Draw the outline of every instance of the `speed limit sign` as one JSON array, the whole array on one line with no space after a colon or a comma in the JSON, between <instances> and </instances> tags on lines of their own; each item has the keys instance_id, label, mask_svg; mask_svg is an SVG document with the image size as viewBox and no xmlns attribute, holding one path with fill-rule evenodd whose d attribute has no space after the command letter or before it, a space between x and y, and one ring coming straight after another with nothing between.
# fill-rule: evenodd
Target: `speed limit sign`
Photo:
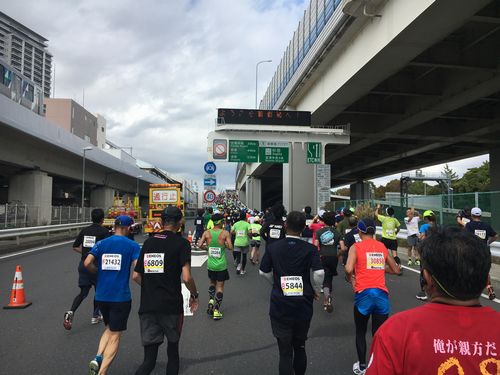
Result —
<instances>
[{"instance_id":1,"label":"speed limit sign","mask_svg":"<svg viewBox=\"0 0 500 375\"><path fill-rule=\"evenodd\" d=\"M206 190L204 194L204 201L207 203L213 203L215 201L216 197L216 195L214 191L212 190Z\"/></svg>"}]
</instances>

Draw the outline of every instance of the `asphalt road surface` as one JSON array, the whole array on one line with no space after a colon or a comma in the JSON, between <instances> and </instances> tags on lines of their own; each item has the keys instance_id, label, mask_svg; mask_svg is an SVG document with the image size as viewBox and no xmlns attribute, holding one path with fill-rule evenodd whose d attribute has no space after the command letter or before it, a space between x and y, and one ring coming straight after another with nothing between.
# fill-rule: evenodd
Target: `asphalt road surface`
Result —
<instances>
[{"instance_id":1,"label":"asphalt road surface","mask_svg":"<svg viewBox=\"0 0 500 375\"><path fill-rule=\"evenodd\" d=\"M72 331L65 331L62 325L63 315L78 292L77 275L78 255L71 250L72 244L68 243L13 257L0 258L0 304L7 305L16 265L22 265L26 298L34 304L24 310L0 310L0 375L51 374L86 374L88 362L94 357L103 325L90 325L93 291L76 312ZM231 267L231 279L227 282L222 309L225 315L222 321L213 321L205 313L208 283L205 266L194 268L193 272L200 294L200 309L193 317L186 317L180 346L182 374L199 375L215 374L224 375L277 374L278 356L277 346L271 332L268 314L270 285L258 275L258 268L249 264L246 276L237 276ZM352 365L356 360L353 316L353 291L343 278L343 272L339 268L339 276L334 279L334 311L331 315L323 311L319 303L315 303L315 311L306 348L308 356L308 374L352 374ZM133 306L128 329L123 336L119 352L111 368L110 374L133 374L142 361L143 352L140 341L138 310L139 287L135 283L132 287ZM415 307L423 303L414 298L418 288L418 273L405 270L403 277L387 276L392 313ZM159 355L159 362L153 374L165 374L167 346L163 345ZM482 298L482 303L500 311L500 304Z\"/></svg>"}]
</instances>

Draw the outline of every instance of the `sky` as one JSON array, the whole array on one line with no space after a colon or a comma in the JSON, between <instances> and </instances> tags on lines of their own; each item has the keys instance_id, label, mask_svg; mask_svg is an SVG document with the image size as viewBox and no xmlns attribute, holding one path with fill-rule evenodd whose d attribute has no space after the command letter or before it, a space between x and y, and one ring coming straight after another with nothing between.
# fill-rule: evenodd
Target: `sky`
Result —
<instances>
[{"instance_id":1,"label":"sky","mask_svg":"<svg viewBox=\"0 0 500 375\"><path fill-rule=\"evenodd\" d=\"M177 176L200 183L203 177L203 165L207 159L207 133L214 128L217 107L250 108L254 106L255 94L255 65L258 61L272 59L272 63L261 65L259 69L259 98L262 96L301 17L308 4L308 0L142 0L87 0L83 1L51 0L4 1L2 11L47 38L55 63L55 97L71 98L82 104L84 91L85 106L90 112L103 114L108 122L107 138L121 146L132 147L134 156L157 166ZM235 164L219 162L217 174L219 187L234 187ZM488 158L484 156L450 164L460 174ZM374 180L378 185L392 178Z\"/></svg>"}]
</instances>

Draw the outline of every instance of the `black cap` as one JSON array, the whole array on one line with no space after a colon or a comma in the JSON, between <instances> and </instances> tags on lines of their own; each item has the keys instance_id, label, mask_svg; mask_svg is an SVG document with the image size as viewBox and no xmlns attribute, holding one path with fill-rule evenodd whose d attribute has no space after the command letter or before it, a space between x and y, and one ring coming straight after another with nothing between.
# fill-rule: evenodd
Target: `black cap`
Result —
<instances>
[{"instance_id":1,"label":"black cap","mask_svg":"<svg viewBox=\"0 0 500 375\"><path fill-rule=\"evenodd\" d=\"M173 221L177 222L181 220L182 220L183 214L182 216L182 212L178 207L174 206L169 206L162 212L161 216L162 220L167 222L168 221Z\"/></svg>"}]
</instances>

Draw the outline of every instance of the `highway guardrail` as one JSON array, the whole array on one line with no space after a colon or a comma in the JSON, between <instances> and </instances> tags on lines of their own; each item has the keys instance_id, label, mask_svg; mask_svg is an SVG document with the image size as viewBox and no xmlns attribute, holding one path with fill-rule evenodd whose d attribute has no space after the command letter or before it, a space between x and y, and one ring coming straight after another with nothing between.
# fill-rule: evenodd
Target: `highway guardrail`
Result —
<instances>
[{"instance_id":1,"label":"highway guardrail","mask_svg":"<svg viewBox=\"0 0 500 375\"><path fill-rule=\"evenodd\" d=\"M26 236L30 236L40 234L45 234L46 238L50 238L51 233L74 230L78 230L91 224L89 221L84 223L78 223L55 225L42 226L8 229L0 230L0 239L9 239L11 238L16 239L16 243L19 244L20 238Z\"/></svg>"}]
</instances>

